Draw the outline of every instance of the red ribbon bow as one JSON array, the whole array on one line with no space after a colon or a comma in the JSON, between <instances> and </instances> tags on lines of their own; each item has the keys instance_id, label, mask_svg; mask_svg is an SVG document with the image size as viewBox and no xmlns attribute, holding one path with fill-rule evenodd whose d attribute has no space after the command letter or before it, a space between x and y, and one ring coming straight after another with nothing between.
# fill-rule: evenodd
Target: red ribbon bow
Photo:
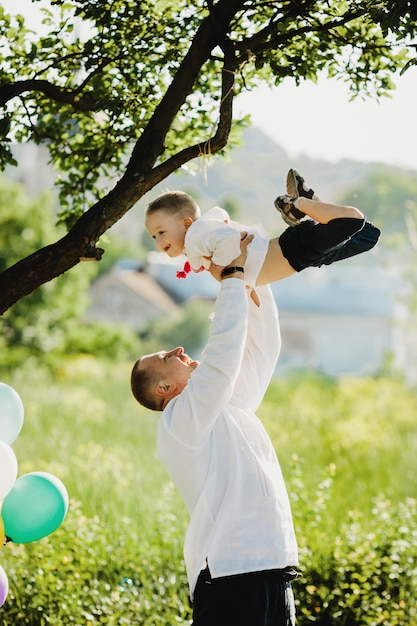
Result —
<instances>
[{"instance_id":1,"label":"red ribbon bow","mask_svg":"<svg viewBox=\"0 0 417 626\"><path fill-rule=\"evenodd\" d=\"M179 278L186 278L189 273L190 273L192 268L190 264L187 260L184 265L184 267L182 271L177 271L176 273L176 277Z\"/></svg>"}]
</instances>

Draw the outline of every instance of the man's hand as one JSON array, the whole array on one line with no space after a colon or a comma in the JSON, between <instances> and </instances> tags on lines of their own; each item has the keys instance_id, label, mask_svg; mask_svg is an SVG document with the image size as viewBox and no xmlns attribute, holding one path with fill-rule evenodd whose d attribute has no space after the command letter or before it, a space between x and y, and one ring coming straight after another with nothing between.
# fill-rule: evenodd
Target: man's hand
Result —
<instances>
[{"instance_id":1,"label":"man's hand","mask_svg":"<svg viewBox=\"0 0 417 626\"><path fill-rule=\"evenodd\" d=\"M253 239L254 235L250 235L246 232L242 232L241 235L240 247L241 251L240 255L230 263L230 266L244 266L246 261L247 253L247 248Z\"/></svg>"},{"instance_id":2,"label":"man's hand","mask_svg":"<svg viewBox=\"0 0 417 626\"><path fill-rule=\"evenodd\" d=\"M247 253L247 247L253 239L253 235L250 235L246 232L242 232L241 235L240 247L241 251L240 255L229 264L229 266L240 266L244 267L246 261ZM217 281L221 282L222 279L221 274L222 268L216 267L215 265L211 264L209 269L210 273Z\"/></svg>"}]
</instances>

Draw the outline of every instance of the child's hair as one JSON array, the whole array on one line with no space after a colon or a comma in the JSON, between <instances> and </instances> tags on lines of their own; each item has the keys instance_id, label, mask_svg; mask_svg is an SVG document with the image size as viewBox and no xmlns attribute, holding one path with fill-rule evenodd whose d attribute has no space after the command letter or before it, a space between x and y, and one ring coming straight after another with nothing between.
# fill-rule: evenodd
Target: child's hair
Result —
<instances>
[{"instance_id":1,"label":"child's hair","mask_svg":"<svg viewBox=\"0 0 417 626\"><path fill-rule=\"evenodd\" d=\"M181 191L169 191L164 193L163 193L149 203L145 210L145 217L161 210L173 215L177 215L181 217L191 217L193 221L200 217L201 214L200 209L196 202L187 194Z\"/></svg>"}]
</instances>

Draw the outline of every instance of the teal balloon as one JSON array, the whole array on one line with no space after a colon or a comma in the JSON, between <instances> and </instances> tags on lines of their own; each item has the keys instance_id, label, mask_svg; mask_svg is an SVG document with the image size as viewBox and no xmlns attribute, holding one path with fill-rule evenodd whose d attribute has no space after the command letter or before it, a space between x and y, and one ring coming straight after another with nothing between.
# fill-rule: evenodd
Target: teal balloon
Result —
<instances>
[{"instance_id":1,"label":"teal balloon","mask_svg":"<svg viewBox=\"0 0 417 626\"><path fill-rule=\"evenodd\" d=\"M24 409L22 401L19 395L13 388L6 384L0 382L0 439L10 445L18 436L22 427L24 418Z\"/></svg>"},{"instance_id":2,"label":"teal balloon","mask_svg":"<svg viewBox=\"0 0 417 626\"><path fill-rule=\"evenodd\" d=\"M61 481L51 474L44 472L32 472L19 477L11 490L4 499L2 507L2 516L4 524L5 536L15 543L27 543L36 541L50 534L59 527L66 515L69 501L67 490Z\"/></svg>"}]
</instances>

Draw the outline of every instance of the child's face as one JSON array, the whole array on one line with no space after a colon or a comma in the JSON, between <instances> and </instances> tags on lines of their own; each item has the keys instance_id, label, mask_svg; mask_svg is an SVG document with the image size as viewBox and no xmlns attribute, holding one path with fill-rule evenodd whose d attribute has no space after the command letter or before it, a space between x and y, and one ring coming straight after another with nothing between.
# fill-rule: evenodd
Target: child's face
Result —
<instances>
[{"instance_id":1,"label":"child's face","mask_svg":"<svg viewBox=\"0 0 417 626\"><path fill-rule=\"evenodd\" d=\"M157 248L172 258L177 256L183 253L185 235L188 228L192 221L190 217L181 217L173 215L162 210L158 210L150 214L146 219L145 225L150 235L154 240Z\"/></svg>"}]
</instances>

